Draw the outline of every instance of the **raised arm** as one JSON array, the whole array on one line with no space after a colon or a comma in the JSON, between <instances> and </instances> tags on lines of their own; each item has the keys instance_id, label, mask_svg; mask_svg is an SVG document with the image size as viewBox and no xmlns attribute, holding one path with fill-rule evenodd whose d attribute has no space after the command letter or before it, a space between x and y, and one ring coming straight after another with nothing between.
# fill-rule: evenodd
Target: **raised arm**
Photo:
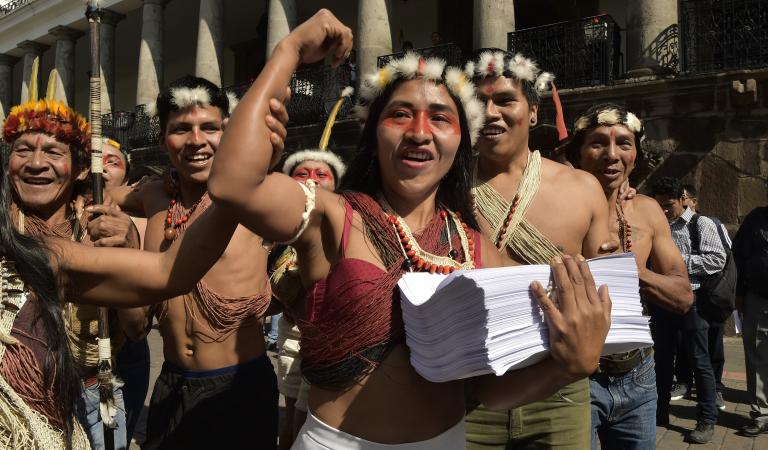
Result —
<instances>
[{"instance_id":1,"label":"raised arm","mask_svg":"<svg viewBox=\"0 0 768 450\"><path fill-rule=\"evenodd\" d=\"M208 183L211 199L249 229L268 240L279 241L290 240L300 228L308 197L297 182L281 174L267 175L272 165L279 160L280 154L273 151L272 138L269 123L270 100L275 102L284 98L292 74L299 64L315 62L330 54L334 64L340 63L351 48L352 42L352 32L327 10L321 10L310 19L299 26L280 42L259 76L239 104L228 124L215 158ZM321 213L327 196L318 190L316 208Z\"/></svg>"},{"instance_id":2,"label":"raised arm","mask_svg":"<svg viewBox=\"0 0 768 450\"><path fill-rule=\"evenodd\" d=\"M61 239L49 240L48 244L52 251L52 265L59 272L67 301L118 307L140 306L160 301L189 291L223 254L238 223L213 205L206 210L166 252L158 253L119 248L93 248Z\"/></svg>"},{"instance_id":3,"label":"raised arm","mask_svg":"<svg viewBox=\"0 0 768 450\"><path fill-rule=\"evenodd\" d=\"M552 262L554 286L553 292L560 305L559 310L543 287L535 281L531 288L545 316L549 330L549 341L551 356L541 362L523 369L510 371L501 376L488 375L476 378L473 383L478 400L491 409L505 409L517 407L549 397L563 386L589 375L596 370L610 324L611 303L606 285L597 290L588 265L582 258L576 259L566 256Z\"/></svg>"},{"instance_id":4,"label":"raised arm","mask_svg":"<svg viewBox=\"0 0 768 450\"><path fill-rule=\"evenodd\" d=\"M674 242L668 222L658 203L653 199L643 196L638 196L635 201L642 215L648 218L653 232L651 249L649 260L650 267L638 267L641 293L644 299L649 301L660 307L678 314L685 314L693 303L693 296L689 279L681 253Z\"/></svg>"}]
</instances>

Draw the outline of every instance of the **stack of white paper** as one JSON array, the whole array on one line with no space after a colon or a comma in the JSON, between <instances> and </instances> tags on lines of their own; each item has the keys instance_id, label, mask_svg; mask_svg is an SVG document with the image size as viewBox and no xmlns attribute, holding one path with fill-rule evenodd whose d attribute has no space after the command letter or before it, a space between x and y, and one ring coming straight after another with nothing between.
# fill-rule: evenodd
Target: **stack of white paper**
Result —
<instances>
[{"instance_id":1,"label":"stack of white paper","mask_svg":"<svg viewBox=\"0 0 768 450\"><path fill-rule=\"evenodd\" d=\"M530 265L454 272L447 276L424 273L406 273L398 283L406 332L406 342L410 349L412 366L425 378L436 383L492 373L500 375L511 369L521 368L542 360L548 353L548 329L542 313L528 286L535 280L545 286L550 285L550 267L546 265ZM612 302L612 321L603 354L609 354L653 345L647 317L642 315L637 269L633 253L627 253L598 258L588 261L597 287L607 284Z\"/></svg>"}]
</instances>

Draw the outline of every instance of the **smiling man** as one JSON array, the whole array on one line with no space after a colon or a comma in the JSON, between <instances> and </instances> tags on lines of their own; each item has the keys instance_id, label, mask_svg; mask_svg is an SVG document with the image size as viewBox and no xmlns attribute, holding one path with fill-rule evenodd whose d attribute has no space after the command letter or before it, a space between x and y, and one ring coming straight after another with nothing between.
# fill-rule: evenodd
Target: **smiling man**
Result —
<instances>
[{"instance_id":1,"label":"smiling man","mask_svg":"<svg viewBox=\"0 0 768 450\"><path fill-rule=\"evenodd\" d=\"M602 104L592 107L576 121L573 135L564 149L572 165L589 172L597 178L604 190L609 214L609 226L613 238L619 240L623 252L633 252L637 263L642 298L651 310L673 315L683 315L689 308L693 299L686 269L679 251L675 245L665 216L655 200L643 195L621 200L619 191L643 155L640 146L644 131L641 121L625 108L611 104ZM656 375L652 348L648 347L628 352L601 357L599 371L590 377L592 407L593 449L597 448L598 437L603 448L621 448L652 449L656 447L656 423L654 419L657 407Z\"/></svg>"},{"instance_id":2,"label":"smiling man","mask_svg":"<svg viewBox=\"0 0 768 450\"><path fill-rule=\"evenodd\" d=\"M267 276L267 254L261 238L242 227L238 227L222 257L189 294L167 300L154 310L148 308L134 310L145 322L145 331L149 330L153 315L157 317L163 339L165 362L155 386L150 404L145 449L210 448L275 448L277 441L277 407L278 395L274 370L265 352L265 343L259 320L267 311L271 298ZM209 172L223 132L223 122L229 115L230 101L222 90L207 80L186 75L159 93L156 106L161 128L160 145L167 151L172 167L168 180L150 182L135 190L123 186L110 192L125 210L145 214L148 219L144 250L165 251L210 204L207 187Z\"/></svg>"},{"instance_id":3,"label":"smiling man","mask_svg":"<svg viewBox=\"0 0 768 450\"><path fill-rule=\"evenodd\" d=\"M82 184L88 176L89 129L85 119L70 108L56 101L46 99L26 103L13 108L3 127L3 139L10 144L7 173L12 188L13 200L10 211L16 227L21 233L36 237L59 237L88 245L138 247L138 235L128 216L113 207L100 206L102 215L87 222L76 215L74 203ZM97 334L98 326L98 307L65 302L63 317L67 330L68 345L80 375L82 392L76 402L75 412L85 430L94 449L104 448L104 427L99 413L98 352ZM115 385L113 392L118 410L114 419L118 427L113 432L115 449L127 449L126 425L121 387ZM114 355L118 351L124 340L115 314L111 314L110 328Z\"/></svg>"},{"instance_id":4,"label":"smiling man","mask_svg":"<svg viewBox=\"0 0 768 450\"><path fill-rule=\"evenodd\" d=\"M507 265L546 264L554 257L565 254L595 257L609 240L608 216L603 193L597 180L589 174L543 158L538 151L530 151L528 142L530 128L537 123L539 93L553 76L542 73L532 61L522 56L492 49L480 52L466 67L467 74L473 78L478 88L478 95L485 107L485 124L475 147L479 154L477 176L473 190L478 220L482 230L496 245ZM588 379L584 379L565 387L547 400L508 411L489 411L475 401L467 404L467 439L469 449L548 448L582 450L590 445L590 404Z\"/></svg>"}]
</instances>

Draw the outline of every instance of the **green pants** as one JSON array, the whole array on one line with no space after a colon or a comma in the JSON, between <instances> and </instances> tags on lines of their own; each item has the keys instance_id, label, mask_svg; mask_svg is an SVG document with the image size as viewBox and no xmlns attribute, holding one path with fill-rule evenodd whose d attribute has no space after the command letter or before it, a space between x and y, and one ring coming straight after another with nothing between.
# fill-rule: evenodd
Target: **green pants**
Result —
<instances>
[{"instance_id":1,"label":"green pants","mask_svg":"<svg viewBox=\"0 0 768 450\"><path fill-rule=\"evenodd\" d=\"M490 411L473 399L467 401L466 432L468 450L553 449L562 450L566 449L579 450L589 449L591 444L591 420L589 380L585 378L563 388L551 397L543 401L504 411Z\"/></svg>"}]
</instances>

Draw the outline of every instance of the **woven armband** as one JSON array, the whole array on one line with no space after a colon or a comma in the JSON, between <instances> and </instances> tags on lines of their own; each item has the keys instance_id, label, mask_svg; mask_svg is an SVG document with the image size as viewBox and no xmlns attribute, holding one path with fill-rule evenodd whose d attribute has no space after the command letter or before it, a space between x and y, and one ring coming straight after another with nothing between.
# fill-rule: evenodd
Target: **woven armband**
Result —
<instances>
[{"instance_id":1,"label":"woven armband","mask_svg":"<svg viewBox=\"0 0 768 450\"><path fill-rule=\"evenodd\" d=\"M302 221L296 234L289 240L281 243L289 245L293 243L303 234L309 223L311 214L315 207L316 193L316 183L312 180L307 180L306 183L299 183L299 185L305 193L306 198L304 211L302 214Z\"/></svg>"}]
</instances>

